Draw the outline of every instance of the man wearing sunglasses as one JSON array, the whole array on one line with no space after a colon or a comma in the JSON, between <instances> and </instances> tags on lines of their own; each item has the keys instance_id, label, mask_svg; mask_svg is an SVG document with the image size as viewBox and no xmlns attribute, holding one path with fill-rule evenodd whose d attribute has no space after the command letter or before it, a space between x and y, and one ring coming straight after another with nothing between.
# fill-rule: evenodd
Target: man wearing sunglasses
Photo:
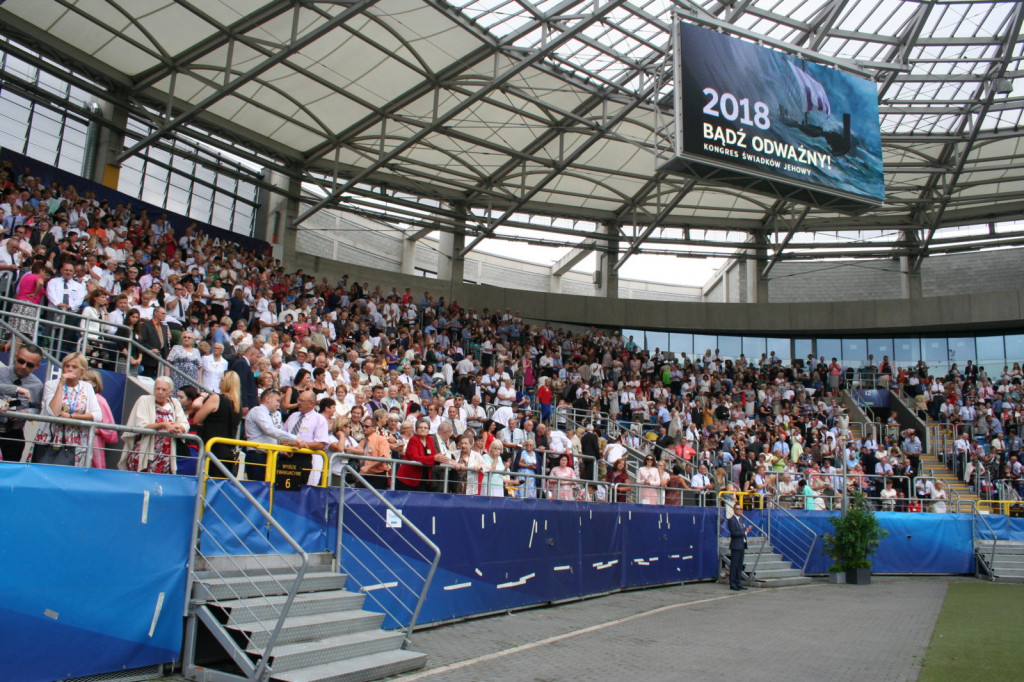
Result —
<instances>
[{"instance_id":1,"label":"man wearing sunglasses","mask_svg":"<svg viewBox=\"0 0 1024 682\"><path fill-rule=\"evenodd\" d=\"M8 404L8 409L39 414L43 392L43 382L32 373L42 362L42 351L36 344L22 344L17 349L12 366L0 365L0 395ZM0 414L0 451L4 461L20 462L25 449L24 419L8 418Z\"/></svg>"}]
</instances>

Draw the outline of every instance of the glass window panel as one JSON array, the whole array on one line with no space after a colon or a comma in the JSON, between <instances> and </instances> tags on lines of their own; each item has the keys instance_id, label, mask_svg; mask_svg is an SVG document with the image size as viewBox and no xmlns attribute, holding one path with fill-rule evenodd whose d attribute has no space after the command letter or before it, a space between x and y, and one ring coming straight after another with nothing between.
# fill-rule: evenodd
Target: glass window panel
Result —
<instances>
[{"instance_id":1,"label":"glass window panel","mask_svg":"<svg viewBox=\"0 0 1024 682\"><path fill-rule=\"evenodd\" d=\"M756 362L760 359L761 355L767 352L766 347L766 339L763 337L743 337L742 342L742 353L749 362Z\"/></svg>"},{"instance_id":2,"label":"glass window panel","mask_svg":"<svg viewBox=\"0 0 1024 682\"><path fill-rule=\"evenodd\" d=\"M839 339L824 339L818 338L816 345L816 358L824 357L826 364L830 363L833 358L842 358L842 346Z\"/></svg>"},{"instance_id":3,"label":"glass window panel","mask_svg":"<svg viewBox=\"0 0 1024 682\"><path fill-rule=\"evenodd\" d=\"M167 151L163 149L155 147L149 147L146 152L148 157L154 161L158 162L160 164L169 164L171 160L171 154ZM168 171L162 171L166 174Z\"/></svg>"},{"instance_id":4,"label":"glass window panel","mask_svg":"<svg viewBox=\"0 0 1024 682\"><path fill-rule=\"evenodd\" d=\"M250 217L242 213L236 213L232 226L232 230L237 233L247 235L247 236L251 235L253 225Z\"/></svg>"},{"instance_id":5,"label":"glass window panel","mask_svg":"<svg viewBox=\"0 0 1024 682\"><path fill-rule=\"evenodd\" d=\"M867 339L868 349L868 354L873 356L873 361L876 366L880 364L885 356L889 357L890 361L894 361L894 357L893 340L888 338L881 339Z\"/></svg>"},{"instance_id":6,"label":"glass window panel","mask_svg":"<svg viewBox=\"0 0 1024 682\"><path fill-rule=\"evenodd\" d=\"M155 186L159 189L152 189L148 182L147 182L142 191L140 197L142 201L159 206L163 205L165 197L164 192L164 187L158 184ZM153 218L153 212L150 212L150 217Z\"/></svg>"},{"instance_id":7,"label":"glass window panel","mask_svg":"<svg viewBox=\"0 0 1024 682\"><path fill-rule=\"evenodd\" d=\"M791 350L791 343L789 339L768 337L766 340L766 352L770 355L773 351L776 357L783 363L789 364L793 358ZM805 340L807 347L807 351L802 354L798 354L797 357L806 357L806 354L810 352L810 340Z\"/></svg>"},{"instance_id":8,"label":"glass window panel","mask_svg":"<svg viewBox=\"0 0 1024 682\"><path fill-rule=\"evenodd\" d=\"M25 80L34 81L37 73L36 68L12 55L8 54L4 60L4 70L22 76Z\"/></svg>"},{"instance_id":9,"label":"glass window panel","mask_svg":"<svg viewBox=\"0 0 1024 682\"><path fill-rule=\"evenodd\" d=\"M938 364L945 364L949 362L949 358L946 340L945 338L925 338L921 340L922 354L924 361L930 366Z\"/></svg>"},{"instance_id":10,"label":"glass window panel","mask_svg":"<svg viewBox=\"0 0 1024 682\"><path fill-rule=\"evenodd\" d=\"M194 194L192 197L189 212L189 216L197 220L204 222L209 222L212 208L212 204L209 198L199 196Z\"/></svg>"},{"instance_id":11,"label":"glass window panel","mask_svg":"<svg viewBox=\"0 0 1024 682\"><path fill-rule=\"evenodd\" d=\"M666 332L646 331L646 348L653 353L657 349L663 351L669 348L669 334Z\"/></svg>"},{"instance_id":12,"label":"glass window panel","mask_svg":"<svg viewBox=\"0 0 1024 682\"><path fill-rule=\"evenodd\" d=\"M56 160L56 150L57 142L56 138L41 138L43 139L33 140L28 144L26 151L26 155L41 161L45 163L53 165Z\"/></svg>"},{"instance_id":13,"label":"glass window panel","mask_svg":"<svg viewBox=\"0 0 1024 682\"><path fill-rule=\"evenodd\" d=\"M208 167L201 165L197 165L195 173L196 177L210 183L214 182L216 176L214 172Z\"/></svg>"},{"instance_id":14,"label":"glass window panel","mask_svg":"<svg viewBox=\"0 0 1024 682\"><path fill-rule=\"evenodd\" d=\"M723 359L737 359L742 352L741 337L733 336L723 336L718 336L718 349Z\"/></svg>"},{"instance_id":15,"label":"glass window panel","mask_svg":"<svg viewBox=\"0 0 1024 682\"><path fill-rule=\"evenodd\" d=\"M991 360L1003 361L1006 357L1004 346L1004 337L1000 335L996 336L976 337L977 351L977 357L978 361ZM990 377L992 373L990 370Z\"/></svg>"},{"instance_id":16,"label":"glass window panel","mask_svg":"<svg viewBox=\"0 0 1024 682\"><path fill-rule=\"evenodd\" d=\"M813 339L793 339L793 359L798 359L806 363L808 355L813 355Z\"/></svg>"},{"instance_id":17,"label":"glass window panel","mask_svg":"<svg viewBox=\"0 0 1024 682\"><path fill-rule=\"evenodd\" d=\"M622 329L622 337L624 342L628 342L632 338L633 342L640 348L644 348L645 333L641 330L631 329Z\"/></svg>"},{"instance_id":18,"label":"glass window panel","mask_svg":"<svg viewBox=\"0 0 1024 682\"><path fill-rule=\"evenodd\" d=\"M179 214L186 214L187 210L187 204L173 199L168 198L165 207L168 211Z\"/></svg>"},{"instance_id":19,"label":"glass window panel","mask_svg":"<svg viewBox=\"0 0 1024 682\"><path fill-rule=\"evenodd\" d=\"M977 354L975 344L975 339L972 337L955 337L948 339L948 346L949 362L954 362L958 363L958 367L962 369L967 360L977 360Z\"/></svg>"},{"instance_id":20,"label":"glass window panel","mask_svg":"<svg viewBox=\"0 0 1024 682\"><path fill-rule=\"evenodd\" d=\"M1024 362L1024 334L1012 334L1004 336L1007 362Z\"/></svg>"},{"instance_id":21,"label":"glass window panel","mask_svg":"<svg viewBox=\"0 0 1024 682\"><path fill-rule=\"evenodd\" d=\"M231 210L215 204L214 208L212 221L217 227L222 227L230 225L232 214Z\"/></svg>"},{"instance_id":22,"label":"glass window panel","mask_svg":"<svg viewBox=\"0 0 1024 682\"><path fill-rule=\"evenodd\" d=\"M167 183L169 176L169 171L161 166L155 164L149 163L146 167L147 182L150 181L158 183Z\"/></svg>"},{"instance_id":23,"label":"glass window panel","mask_svg":"<svg viewBox=\"0 0 1024 682\"><path fill-rule=\"evenodd\" d=\"M905 367L915 365L921 360L921 340L917 338L898 338L894 340L894 349L893 361L896 365Z\"/></svg>"},{"instance_id":24,"label":"glass window panel","mask_svg":"<svg viewBox=\"0 0 1024 682\"><path fill-rule=\"evenodd\" d=\"M844 338L842 342L842 365L845 367L851 367L857 369L864 367L866 363L867 355L867 343L865 339L848 339Z\"/></svg>"},{"instance_id":25,"label":"glass window panel","mask_svg":"<svg viewBox=\"0 0 1024 682\"><path fill-rule=\"evenodd\" d=\"M680 359L684 353L688 358L693 352L693 335L686 333L670 333L670 350Z\"/></svg>"},{"instance_id":26,"label":"glass window panel","mask_svg":"<svg viewBox=\"0 0 1024 682\"><path fill-rule=\"evenodd\" d=\"M718 340L716 335L712 335L694 334L694 355L700 357L704 356L705 352L710 349L713 352L717 347Z\"/></svg>"}]
</instances>

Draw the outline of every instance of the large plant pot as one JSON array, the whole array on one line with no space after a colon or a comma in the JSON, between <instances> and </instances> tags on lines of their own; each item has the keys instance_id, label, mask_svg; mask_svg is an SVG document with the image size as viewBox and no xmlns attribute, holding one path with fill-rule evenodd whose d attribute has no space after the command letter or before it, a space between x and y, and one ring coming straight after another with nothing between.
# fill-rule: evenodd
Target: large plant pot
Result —
<instances>
[{"instance_id":1,"label":"large plant pot","mask_svg":"<svg viewBox=\"0 0 1024 682\"><path fill-rule=\"evenodd\" d=\"M871 584L871 569L867 568L859 568L855 569L850 569L846 570L845 574L846 584L867 585Z\"/></svg>"},{"instance_id":2,"label":"large plant pot","mask_svg":"<svg viewBox=\"0 0 1024 682\"><path fill-rule=\"evenodd\" d=\"M846 574L843 572L829 572L828 575L830 584L845 584L846 580Z\"/></svg>"}]
</instances>

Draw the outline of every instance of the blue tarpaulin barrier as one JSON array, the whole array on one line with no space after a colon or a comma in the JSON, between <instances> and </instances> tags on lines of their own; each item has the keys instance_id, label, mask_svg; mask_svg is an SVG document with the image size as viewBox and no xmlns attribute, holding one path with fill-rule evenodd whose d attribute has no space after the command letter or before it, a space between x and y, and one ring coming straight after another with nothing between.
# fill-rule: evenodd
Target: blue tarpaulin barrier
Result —
<instances>
[{"instance_id":1,"label":"blue tarpaulin barrier","mask_svg":"<svg viewBox=\"0 0 1024 682\"><path fill-rule=\"evenodd\" d=\"M180 658L186 573L196 480L184 477L0 463L0 618L0 680L30 682L79 677L170 662Z\"/></svg>"},{"instance_id":2,"label":"blue tarpaulin barrier","mask_svg":"<svg viewBox=\"0 0 1024 682\"><path fill-rule=\"evenodd\" d=\"M178 660L196 478L0 463L0 512L4 521L0 534L0 680L47 680L84 676ZM435 622L639 587L717 577L717 509L486 498L388 491L387 497L442 550L441 561L419 623ZM387 509L369 491L349 490L342 565L351 578L349 589L369 588L366 608L386 611L385 628L406 623L432 556L423 542L388 518ZM872 560L877 573L964 574L973 572L972 519L970 515L877 513L889 534ZM247 501L224 481L208 481L208 508L203 516L202 551L210 555L292 550ZM334 551L338 489L304 488L273 492L273 518L309 552ZM830 561L821 553L820 537L832 530L828 513L793 510L793 517L813 529L819 538L807 571L824 574ZM988 516L989 525L1002 537L1024 541L1024 519ZM266 483L245 482L246 489L264 505L271 503L271 491ZM772 524L780 534L793 520L777 512ZM408 590L371 589L392 582L408 586ZM763 511L751 511L751 521L761 524ZM786 557L802 564L803 557Z\"/></svg>"}]
</instances>

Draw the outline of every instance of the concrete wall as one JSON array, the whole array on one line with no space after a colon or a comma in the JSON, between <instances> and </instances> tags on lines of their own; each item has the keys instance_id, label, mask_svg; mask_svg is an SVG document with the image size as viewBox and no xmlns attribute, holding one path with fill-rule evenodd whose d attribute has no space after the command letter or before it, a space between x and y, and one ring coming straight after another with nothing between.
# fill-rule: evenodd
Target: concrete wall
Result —
<instances>
[{"instance_id":1,"label":"concrete wall","mask_svg":"<svg viewBox=\"0 0 1024 682\"><path fill-rule=\"evenodd\" d=\"M1018 331L1024 327L1024 249L1009 249L926 259L922 269L922 299L902 299L898 265L892 261L845 263L779 263L769 275L769 304L742 303L747 297L746 266L742 261L728 264L704 294L705 303L692 288L680 288L683 300L650 300L670 296L672 287L656 283L621 282L622 287L647 293L649 300L592 297L593 284L584 274L572 273L563 278L563 294L550 294L543 266L482 254L466 264L466 278L486 282L481 286L401 274L401 232L387 226L341 223L335 217L315 226L352 243L342 244L328 232L298 231L294 253L288 252L287 268L300 268L335 280L345 273L373 285L411 287L418 297L426 290L467 307L518 310L525 318L572 324L733 334L846 334L884 335L938 332ZM426 270L436 270L436 246L424 239L417 247L416 264Z\"/></svg>"},{"instance_id":2,"label":"concrete wall","mask_svg":"<svg viewBox=\"0 0 1024 682\"><path fill-rule=\"evenodd\" d=\"M769 275L769 301L779 303L788 302L885 299L901 295L901 276L899 264L891 260L843 262L785 262L777 264ZM921 269L922 296L927 297L947 295L955 292L983 294L988 292L1024 289L1024 249L1015 248L933 257L924 260ZM730 300L740 300L731 295Z\"/></svg>"},{"instance_id":3,"label":"concrete wall","mask_svg":"<svg viewBox=\"0 0 1024 682\"><path fill-rule=\"evenodd\" d=\"M296 234L296 251L309 255L326 257L353 264L368 265L384 270L401 271L404 233L399 229L349 213L323 210L312 216ZM475 251L465 260L464 279L470 282L538 291L550 291L550 268L544 265ZM685 300L700 301L702 292L700 287L674 285L648 281L619 279L619 298L673 301ZM415 267L431 274L439 272L439 245L436 239L427 237L417 241L415 249ZM569 272L562 276L561 289L563 293L585 296L597 295L592 273Z\"/></svg>"},{"instance_id":4,"label":"concrete wall","mask_svg":"<svg viewBox=\"0 0 1024 682\"><path fill-rule=\"evenodd\" d=\"M881 261L859 261L847 263L830 262L803 263L783 262L776 264L768 276L769 302L833 301L883 299L901 295L901 277L898 263L891 260Z\"/></svg>"},{"instance_id":5,"label":"concrete wall","mask_svg":"<svg viewBox=\"0 0 1024 682\"><path fill-rule=\"evenodd\" d=\"M889 296L875 300L841 300L810 306L805 303L771 303L767 304L613 300L567 294L555 294L496 286L460 284L403 274L394 269L382 270L296 252L294 263L287 263L288 268L300 268L334 280L346 273L372 285L411 287L418 298L424 290L456 300L464 307L519 310L523 316L531 319L587 325L737 334L835 334L855 332L870 335L962 331L974 333L980 330L1020 330L1024 317L1024 291L1020 290L921 298L916 300L897 300Z\"/></svg>"}]
</instances>

